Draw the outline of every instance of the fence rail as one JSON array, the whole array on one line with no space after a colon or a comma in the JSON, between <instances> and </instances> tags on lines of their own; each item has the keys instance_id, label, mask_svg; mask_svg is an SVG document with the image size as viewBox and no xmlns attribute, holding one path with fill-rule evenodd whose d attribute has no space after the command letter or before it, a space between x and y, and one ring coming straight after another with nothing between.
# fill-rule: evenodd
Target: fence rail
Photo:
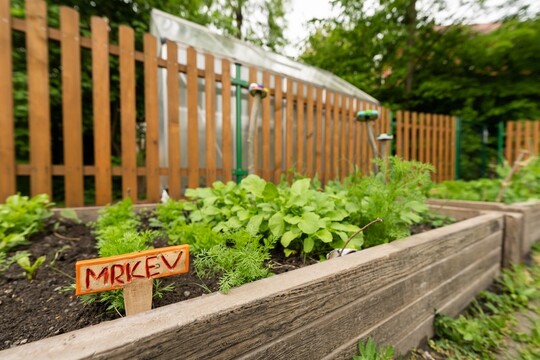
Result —
<instances>
[{"instance_id":1,"label":"fence rail","mask_svg":"<svg viewBox=\"0 0 540 360\"><path fill-rule=\"evenodd\" d=\"M506 160L512 165L522 151L526 151L528 152L525 158L535 155L540 154L540 120L520 120L516 121L507 121L506 126L505 155Z\"/></svg>"},{"instance_id":2,"label":"fence rail","mask_svg":"<svg viewBox=\"0 0 540 360\"><path fill-rule=\"evenodd\" d=\"M89 38L81 35L78 12L66 7L61 7L59 28L48 27L46 2L42 0L26 0L26 19L10 17L10 0L0 0L0 128L0 201L19 190L18 177L29 177L29 194L53 194L53 179L63 178L63 203L67 206L85 206L85 191L94 193L92 203L103 205L113 201L114 178L121 177L121 196L130 196L135 202L157 202L163 187L167 187L172 197L181 198L184 188L210 184L215 180L232 181L236 169L242 167L237 158L234 114L237 96L247 98L246 88L239 94L233 91L239 82L231 75L236 66L229 61L166 41L166 57L157 55L161 42L150 34L144 34L142 51L136 49L134 30L122 24L118 29L118 44L111 43L109 25L105 18L91 17ZM246 64L247 75L243 82L263 82L269 89L269 95L262 102L259 125L254 142L255 172L267 180L276 181L290 169L325 181L346 176L356 169L368 173L373 156L364 124L354 121L357 110L377 109L381 115L374 125L375 133L390 133L391 110L344 93L339 93ZM436 163L438 171L437 181L453 177L453 119L447 116L398 112L398 156ZM22 34L25 38L28 118L29 160L21 161L17 153L13 81L15 72L12 59L14 33ZM60 48L61 87L53 90L61 93L61 115L51 111L50 61L55 46ZM85 96L82 73L87 70L91 83L90 102L82 101ZM53 146L60 141L64 159L53 163ZM90 52L91 70L81 69L82 51ZM113 86L119 87L118 108L111 107ZM61 123L61 134L51 138L52 127L56 122ZM113 148L119 141L118 161L113 162ZM119 116L118 126L113 125L113 112ZM166 98L166 106L159 108L159 100ZM248 112L253 105L253 98L248 98ZM162 78L164 91L158 90ZM119 79L112 82L113 72ZM91 116L84 115L90 108ZM84 146L89 140L92 146Z\"/></svg>"}]
</instances>

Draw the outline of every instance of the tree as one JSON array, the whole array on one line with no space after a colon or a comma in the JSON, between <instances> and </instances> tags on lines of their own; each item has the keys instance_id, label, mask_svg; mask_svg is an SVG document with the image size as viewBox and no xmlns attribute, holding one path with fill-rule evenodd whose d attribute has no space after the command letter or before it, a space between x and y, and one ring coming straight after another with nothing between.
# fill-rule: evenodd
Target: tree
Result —
<instances>
[{"instance_id":1,"label":"tree","mask_svg":"<svg viewBox=\"0 0 540 360\"><path fill-rule=\"evenodd\" d=\"M308 40L307 49L301 57L304 61L333 72L359 87L369 92L391 107L427 112L448 113L461 116L465 122L462 163L464 175L478 177L480 168L478 155L482 127L487 126L494 135L497 122L511 119L540 117L538 106L540 90L536 85L540 79L540 31L539 27L540 17L527 11L526 7L519 7L506 18L499 29L489 33L479 33L474 27L461 24L463 17L455 16L451 25L442 26L436 22L434 16L423 9L419 9L416 0L381 0L375 7L368 1L340 0L333 3L342 10L338 17L318 24L315 31ZM443 9L445 4L442 0L429 3L439 9ZM476 8L482 5L470 0L467 8Z\"/></svg>"}]
</instances>

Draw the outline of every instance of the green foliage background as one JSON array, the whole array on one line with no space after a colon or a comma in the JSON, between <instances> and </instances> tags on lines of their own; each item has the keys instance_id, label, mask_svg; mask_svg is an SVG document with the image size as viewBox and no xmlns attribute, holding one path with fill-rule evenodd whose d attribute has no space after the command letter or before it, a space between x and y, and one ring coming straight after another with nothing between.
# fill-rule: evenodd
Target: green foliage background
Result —
<instances>
[{"instance_id":1,"label":"green foliage background","mask_svg":"<svg viewBox=\"0 0 540 360\"><path fill-rule=\"evenodd\" d=\"M485 125L490 133L488 154L491 164L496 161L497 123L501 121L540 118L540 14L534 14L520 1L507 2L506 16L501 19L500 27L490 32L479 32L473 27L463 24L463 19L454 18L452 23L442 26L437 15L446 8L448 2L437 0L428 1L421 4L415 0L390 0L371 2L360 0L336 0L332 2L340 14L326 21L315 21L304 52L300 57L303 61L332 72L373 95L391 108L412 110L423 112L453 114L463 118L462 158L462 176L467 179L476 178L481 175L481 131ZM479 0L462 1L462 8L482 10L484 2Z\"/></svg>"}]
</instances>

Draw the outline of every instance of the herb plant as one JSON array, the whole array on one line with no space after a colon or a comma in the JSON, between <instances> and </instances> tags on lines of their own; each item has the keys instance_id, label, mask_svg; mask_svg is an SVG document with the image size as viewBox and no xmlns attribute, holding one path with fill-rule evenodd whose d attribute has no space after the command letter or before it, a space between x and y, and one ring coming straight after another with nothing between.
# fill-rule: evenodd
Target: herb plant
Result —
<instances>
[{"instance_id":1,"label":"herb plant","mask_svg":"<svg viewBox=\"0 0 540 360\"><path fill-rule=\"evenodd\" d=\"M260 236L254 238L248 231L239 231L234 233L222 235L225 242L208 249L203 250L194 258L194 264L198 274L201 278L205 278L215 275L220 276L219 285L220 291L227 294L231 288L262 278L268 277L271 273L264 265L266 261L270 259L269 251L272 247L271 243L267 242L263 245L260 244Z\"/></svg>"},{"instance_id":2,"label":"herb plant","mask_svg":"<svg viewBox=\"0 0 540 360\"><path fill-rule=\"evenodd\" d=\"M372 225L364 231L364 237L365 247L368 247L402 238L410 235L409 227L414 223L420 222L424 213L427 212L426 198L425 194L431 183L430 174L433 169L431 165L413 161L405 161L397 157L390 157L388 160L389 168L385 162L378 162L381 171L376 175L362 177L358 174L350 177L346 180L344 186L347 190L347 197L358 204L358 210L350 215L350 222L357 224L365 224L379 217L384 221Z\"/></svg>"}]
</instances>

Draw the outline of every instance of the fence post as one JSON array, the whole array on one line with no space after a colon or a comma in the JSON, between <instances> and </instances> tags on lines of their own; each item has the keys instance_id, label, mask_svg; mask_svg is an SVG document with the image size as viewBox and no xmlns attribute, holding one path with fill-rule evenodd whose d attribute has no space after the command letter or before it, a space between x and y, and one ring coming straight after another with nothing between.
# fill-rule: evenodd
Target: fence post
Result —
<instances>
[{"instance_id":1,"label":"fence post","mask_svg":"<svg viewBox=\"0 0 540 360\"><path fill-rule=\"evenodd\" d=\"M460 179L461 175L460 173L461 165L461 140L462 124L462 120L460 117L456 117L456 125L455 146L455 179Z\"/></svg>"},{"instance_id":2,"label":"fence post","mask_svg":"<svg viewBox=\"0 0 540 360\"><path fill-rule=\"evenodd\" d=\"M498 139L497 143L498 155L498 164L501 165L504 163L504 154L503 156L504 143L505 133L504 124L503 120L498 123Z\"/></svg>"}]
</instances>

